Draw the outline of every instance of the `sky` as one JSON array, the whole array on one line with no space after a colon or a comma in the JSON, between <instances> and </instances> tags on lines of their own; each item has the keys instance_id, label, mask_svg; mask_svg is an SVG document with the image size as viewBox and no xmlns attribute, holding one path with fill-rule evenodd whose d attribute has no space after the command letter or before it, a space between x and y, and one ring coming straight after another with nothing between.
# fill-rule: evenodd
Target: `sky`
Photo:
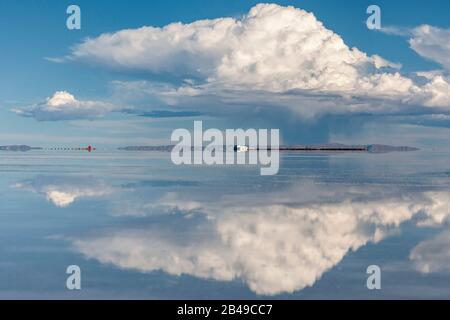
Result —
<instances>
[{"instance_id":1,"label":"sky","mask_svg":"<svg viewBox=\"0 0 450 320\"><path fill-rule=\"evenodd\" d=\"M243 0L166 1L22 1L2 0L0 8L0 144L24 144L47 147L63 145L74 146L89 144L108 147L169 143L171 132L177 128L193 128L193 120L203 120L205 127L230 128L279 128L284 143L320 143L324 142L405 144L423 147L438 147L449 143L450 111L450 35L449 2L439 0L417 1L344 1L322 0L274 1L269 4ZM66 28L67 6L75 4L81 8L81 30L70 30ZM366 7L376 3L381 9L381 30L368 30Z\"/></svg>"}]
</instances>

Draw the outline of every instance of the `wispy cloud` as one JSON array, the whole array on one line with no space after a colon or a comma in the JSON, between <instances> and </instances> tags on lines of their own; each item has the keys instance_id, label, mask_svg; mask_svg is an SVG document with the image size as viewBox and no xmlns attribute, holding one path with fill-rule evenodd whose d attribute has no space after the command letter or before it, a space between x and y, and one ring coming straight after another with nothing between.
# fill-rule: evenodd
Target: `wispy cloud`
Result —
<instances>
[{"instance_id":1,"label":"wispy cloud","mask_svg":"<svg viewBox=\"0 0 450 320\"><path fill-rule=\"evenodd\" d=\"M387 34L405 37L409 38L408 41L411 49L421 56L427 59L435 62L441 65L444 69L450 70L450 29L445 29L425 24L412 28L392 26L383 27L380 31Z\"/></svg>"},{"instance_id":2,"label":"wispy cloud","mask_svg":"<svg viewBox=\"0 0 450 320\"><path fill-rule=\"evenodd\" d=\"M63 57L45 57L44 59L51 62L56 63L63 63L67 61L67 59Z\"/></svg>"},{"instance_id":3,"label":"wispy cloud","mask_svg":"<svg viewBox=\"0 0 450 320\"><path fill-rule=\"evenodd\" d=\"M425 58L437 62L445 68L450 71L450 29L444 29L427 25L422 25L412 30L412 36L409 40L410 47L420 55Z\"/></svg>"},{"instance_id":4,"label":"wispy cloud","mask_svg":"<svg viewBox=\"0 0 450 320\"><path fill-rule=\"evenodd\" d=\"M412 32L411 28L402 27L394 26L383 26L379 31L386 34L400 36L405 36L403 37L409 36L413 33Z\"/></svg>"}]
</instances>

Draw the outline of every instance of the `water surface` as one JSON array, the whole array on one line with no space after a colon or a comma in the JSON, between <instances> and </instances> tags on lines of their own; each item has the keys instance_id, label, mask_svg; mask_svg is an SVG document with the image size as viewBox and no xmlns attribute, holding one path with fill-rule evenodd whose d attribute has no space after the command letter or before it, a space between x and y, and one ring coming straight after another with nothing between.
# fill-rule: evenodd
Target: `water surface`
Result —
<instances>
[{"instance_id":1,"label":"water surface","mask_svg":"<svg viewBox=\"0 0 450 320\"><path fill-rule=\"evenodd\" d=\"M450 298L450 229L449 225L450 153L424 152L376 154L356 153L329 154L282 153L279 175L260 176L258 166L174 166L167 152L98 152L92 153L31 151L27 153L0 152L0 298L57 298L178 299L279 298L289 299L342 298ZM82 269L82 291L66 290L66 267L77 264ZM379 265L382 271L382 290L368 290L366 269L369 265Z\"/></svg>"}]
</instances>

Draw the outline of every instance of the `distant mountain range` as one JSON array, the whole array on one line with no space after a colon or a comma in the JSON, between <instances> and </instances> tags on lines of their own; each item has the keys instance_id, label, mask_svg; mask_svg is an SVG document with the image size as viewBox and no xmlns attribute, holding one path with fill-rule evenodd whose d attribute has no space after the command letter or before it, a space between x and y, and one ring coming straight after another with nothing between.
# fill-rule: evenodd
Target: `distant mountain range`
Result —
<instances>
[{"instance_id":1,"label":"distant mountain range","mask_svg":"<svg viewBox=\"0 0 450 320\"><path fill-rule=\"evenodd\" d=\"M363 145L349 145L334 143L329 144L323 144L301 145L280 146L279 149L281 151L315 151L350 152L366 152L375 153L398 152L408 152L420 150L417 148L405 146L394 146L377 144ZM162 146L132 146L122 147L118 150L131 151L170 151L173 149L174 145L164 145ZM224 149L226 148L224 145Z\"/></svg>"},{"instance_id":2,"label":"distant mountain range","mask_svg":"<svg viewBox=\"0 0 450 320\"><path fill-rule=\"evenodd\" d=\"M167 145L163 146L132 146L122 147L118 148L118 150L131 151L172 151L172 150L174 146L172 145Z\"/></svg>"},{"instance_id":3,"label":"distant mountain range","mask_svg":"<svg viewBox=\"0 0 450 320\"><path fill-rule=\"evenodd\" d=\"M33 150L42 150L42 148L38 147L32 147L25 145L8 145L6 146L0 146L0 151L6 151L23 152Z\"/></svg>"},{"instance_id":4,"label":"distant mountain range","mask_svg":"<svg viewBox=\"0 0 450 320\"><path fill-rule=\"evenodd\" d=\"M331 143L329 144L305 145L281 146L280 149L282 151L362 151L374 153L397 152L408 152L420 150L418 148L406 146L394 146L378 144L360 145L348 145L336 143Z\"/></svg>"},{"instance_id":5,"label":"distant mountain range","mask_svg":"<svg viewBox=\"0 0 450 320\"><path fill-rule=\"evenodd\" d=\"M419 150L418 148L403 146L394 146L377 144L363 145L349 145L334 143L328 144L295 145L283 146L278 147L280 151L312 151L335 152L366 152L375 153L398 152L410 152ZM152 151L169 152L173 150L174 145L163 145L161 146L130 146L117 148L120 150L127 151ZM34 150L44 150L40 147L32 147L25 145L8 145L4 146L0 146L0 151L5 151L24 152ZM224 150L227 148L224 145Z\"/></svg>"}]
</instances>

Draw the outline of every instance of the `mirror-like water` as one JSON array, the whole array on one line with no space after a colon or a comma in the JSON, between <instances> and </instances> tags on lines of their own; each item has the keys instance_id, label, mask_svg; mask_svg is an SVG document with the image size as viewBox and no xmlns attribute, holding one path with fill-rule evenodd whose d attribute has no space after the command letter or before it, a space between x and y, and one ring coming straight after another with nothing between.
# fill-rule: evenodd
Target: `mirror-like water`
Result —
<instances>
[{"instance_id":1,"label":"mirror-like water","mask_svg":"<svg viewBox=\"0 0 450 320\"><path fill-rule=\"evenodd\" d=\"M282 153L279 175L261 177L257 166L174 166L167 152L100 152L89 154L32 151L28 153L0 153L0 298L153 298L157 299L232 298L285 298L289 299L334 298L450 298L450 196L450 154L422 152L378 154L347 153L341 154ZM77 264L82 270L82 291L66 290L66 267ZM382 290L368 290L366 268L376 264L382 269Z\"/></svg>"}]
</instances>

